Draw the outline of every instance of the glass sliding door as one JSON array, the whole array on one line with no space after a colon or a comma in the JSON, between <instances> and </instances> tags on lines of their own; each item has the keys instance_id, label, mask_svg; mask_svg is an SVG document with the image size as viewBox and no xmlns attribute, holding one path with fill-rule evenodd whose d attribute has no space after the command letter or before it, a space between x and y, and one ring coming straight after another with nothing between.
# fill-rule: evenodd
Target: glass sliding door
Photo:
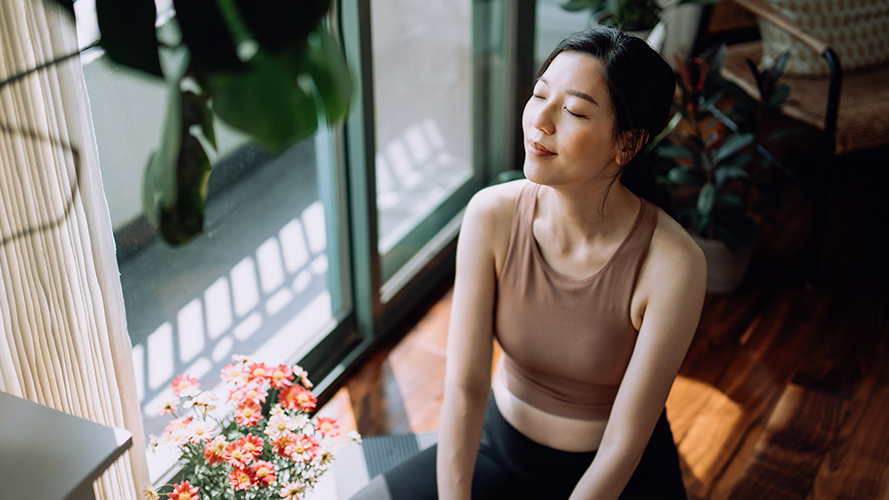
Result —
<instances>
[{"instance_id":1,"label":"glass sliding door","mask_svg":"<svg viewBox=\"0 0 889 500\"><path fill-rule=\"evenodd\" d=\"M224 397L218 372L237 355L252 355L266 363L304 363L317 383L332 370L332 362L354 343L348 247L340 131L323 129L274 157L225 124L216 123L219 151L209 183L204 233L184 246L172 248L160 240L141 214L141 183L148 154L160 144L166 95L163 83L116 66L99 52L83 59L106 194L116 239L126 314L146 435L160 435L170 418L159 416L163 403L174 396L169 386L174 377L184 373L199 378L202 387ZM166 473L176 459L161 452L148 455L153 480Z\"/></svg>"},{"instance_id":2,"label":"glass sliding door","mask_svg":"<svg viewBox=\"0 0 889 500\"><path fill-rule=\"evenodd\" d=\"M476 175L473 159L473 69L472 0L374 0L371 4L376 147L375 155L378 220L378 251L381 257L381 276L383 283L391 279L465 204L470 191L478 190L469 183Z\"/></svg>"}]
</instances>

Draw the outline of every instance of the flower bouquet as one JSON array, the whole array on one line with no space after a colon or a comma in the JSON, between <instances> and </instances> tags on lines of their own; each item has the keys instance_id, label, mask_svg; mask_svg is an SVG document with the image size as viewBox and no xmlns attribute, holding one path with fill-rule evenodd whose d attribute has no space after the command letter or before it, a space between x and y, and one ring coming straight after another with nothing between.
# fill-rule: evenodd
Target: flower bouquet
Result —
<instances>
[{"instance_id":1,"label":"flower bouquet","mask_svg":"<svg viewBox=\"0 0 889 500\"><path fill-rule=\"evenodd\" d=\"M170 500L249 499L298 499L311 489L333 461L333 452L321 443L339 434L339 424L333 419L321 417L311 420L309 415L316 407L316 399L309 389L313 386L300 366L270 366L245 356L234 356L233 363L223 368L221 376L229 391L228 400L234 408L234 413L220 417L215 394L200 391L197 379L187 376L177 376L170 385L176 398L165 403L162 413L175 417L163 431L160 442L179 449L180 460L188 469L187 478L166 494ZM150 499L160 498L154 488L146 488L146 496ZM151 448L158 446L158 439L151 435ZM190 410L188 415L178 412L181 404L183 412Z\"/></svg>"}]
</instances>

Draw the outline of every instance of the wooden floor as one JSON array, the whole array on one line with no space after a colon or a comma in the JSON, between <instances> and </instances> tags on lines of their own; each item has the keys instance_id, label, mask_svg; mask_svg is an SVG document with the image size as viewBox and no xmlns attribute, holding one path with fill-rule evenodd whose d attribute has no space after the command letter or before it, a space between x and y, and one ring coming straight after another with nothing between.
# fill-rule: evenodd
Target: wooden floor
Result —
<instances>
[{"instance_id":1,"label":"wooden floor","mask_svg":"<svg viewBox=\"0 0 889 500\"><path fill-rule=\"evenodd\" d=\"M887 150L846 157L837 168L823 261L823 282L811 291L801 284L804 249L812 205L788 186L783 189L786 205L779 218L782 228L767 228L744 287L731 295L707 297L699 329L670 395L667 410L681 458L685 483L691 499L889 499L889 273L887 245L883 242L889 230ZM399 344L375 355L331 402L351 408L349 424L365 435L437 430L442 397L446 338L451 292L438 301Z\"/></svg>"}]
</instances>

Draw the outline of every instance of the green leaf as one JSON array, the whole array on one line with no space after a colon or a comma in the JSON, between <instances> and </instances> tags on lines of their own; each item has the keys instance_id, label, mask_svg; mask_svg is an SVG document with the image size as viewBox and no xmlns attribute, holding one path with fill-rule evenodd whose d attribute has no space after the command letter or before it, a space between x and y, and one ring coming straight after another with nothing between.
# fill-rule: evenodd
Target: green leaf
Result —
<instances>
[{"instance_id":1,"label":"green leaf","mask_svg":"<svg viewBox=\"0 0 889 500\"><path fill-rule=\"evenodd\" d=\"M787 85L777 85L774 91L770 97L769 97L767 105L771 107L778 107L782 106L785 102L788 96L791 88Z\"/></svg>"},{"instance_id":2,"label":"green leaf","mask_svg":"<svg viewBox=\"0 0 889 500\"><path fill-rule=\"evenodd\" d=\"M750 176L746 169L738 165L733 165L731 166L723 166L715 170L714 175L714 179L717 185L721 186L724 185L727 180L734 178L745 178Z\"/></svg>"},{"instance_id":3,"label":"green leaf","mask_svg":"<svg viewBox=\"0 0 889 500\"><path fill-rule=\"evenodd\" d=\"M693 152L686 146L674 143L663 143L658 146L653 151L658 157L665 158L688 158L693 156Z\"/></svg>"},{"instance_id":4,"label":"green leaf","mask_svg":"<svg viewBox=\"0 0 889 500\"><path fill-rule=\"evenodd\" d=\"M206 87L213 99L213 109L220 118L232 126L251 135L273 152L278 152L291 143L312 134L317 128L317 112L313 98L300 87L292 70L274 61L262 50L251 60L247 70L234 73L217 73L209 75L206 81Z\"/></svg>"},{"instance_id":5,"label":"green leaf","mask_svg":"<svg viewBox=\"0 0 889 500\"><path fill-rule=\"evenodd\" d=\"M352 92L352 82L346 62L338 45L325 26L319 26L310 36L304 66L305 70L311 77L314 83L313 91L317 92L323 105L323 112L328 122L335 122L343 118L347 115Z\"/></svg>"},{"instance_id":6,"label":"green leaf","mask_svg":"<svg viewBox=\"0 0 889 500\"><path fill-rule=\"evenodd\" d=\"M190 91L182 91L179 87L188 63L188 57L181 54L187 50L181 49L180 58L168 86L168 108L160 150L152 153L145 174L143 189L143 211L150 222L158 227L160 236L170 244L182 244L192 239L202 231L208 181L211 170L210 162L199 140L191 134L192 126L200 127L208 141L215 141L212 124L208 125L212 117L205 99Z\"/></svg>"},{"instance_id":7,"label":"green leaf","mask_svg":"<svg viewBox=\"0 0 889 500\"><path fill-rule=\"evenodd\" d=\"M736 194L732 193L726 193L719 196L719 202L723 205L727 207L734 208L744 208L744 203L740 196Z\"/></svg>"},{"instance_id":8,"label":"green leaf","mask_svg":"<svg viewBox=\"0 0 889 500\"><path fill-rule=\"evenodd\" d=\"M754 139L753 133L741 133L729 136L712 154L712 160L714 164L716 164L729 157L750 144Z\"/></svg>"},{"instance_id":9,"label":"green leaf","mask_svg":"<svg viewBox=\"0 0 889 500\"><path fill-rule=\"evenodd\" d=\"M802 127L787 127L772 132L765 137L764 140L766 142L772 141L787 136L799 134L805 132L806 129Z\"/></svg>"},{"instance_id":10,"label":"green leaf","mask_svg":"<svg viewBox=\"0 0 889 500\"><path fill-rule=\"evenodd\" d=\"M170 244L177 245L186 243L201 233L203 228L204 214L209 176L212 168L200 142L195 137L185 134L176 167L178 192L176 204L169 209L162 208L159 230L162 237Z\"/></svg>"},{"instance_id":11,"label":"green leaf","mask_svg":"<svg viewBox=\"0 0 889 500\"><path fill-rule=\"evenodd\" d=\"M101 35L100 44L111 59L120 64L143 71L155 76L163 77L158 52L155 24L157 14L154 0L96 0L96 13Z\"/></svg>"},{"instance_id":12,"label":"green leaf","mask_svg":"<svg viewBox=\"0 0 889 500\"><path fill-rule=\"evenodd\" d=\"M716 191L712 183L708 182L702 187L700 193L699 191L696 207L698 212L703 216L709 216L714 204Z\"/></svg>"},{"instance_id":13,"label":"green leaf","mask_svg":"<svg viewBox=\"0 0 889 500\"><path fill-rule=\"evenodd\" d=\"M172 0L176 10L176 19L181 31L182 37L190 52L192 68L202 72L211 71L231 71L241 69L243 64L237 54L235 42L216 0ZM130 0L112 0L124 2Z\"/></svg>"},{"instance_id":14,"label":"green leaf","mask_svg":"<svg viewBox=\"0 0 889 500\"><path fill-rule=\"evenodd\" d=\"M703 180L698 172L693 167L685 166L679 166L671 169L668 173L667 177L669 181L675 184L690 186L698 186L702 184Z\"/></svg>"},{"instance_id":15,"label":"green leaf","mask_svg":"<svg viewBox=\"0 0 889 500\"><path fill-rule=\"evenodd\" d=\"M673 115L665 127L655 138L647 147L646 151L650 151L657 147L665 137L672 133L674 129L678 126L682 119L682 113L674 113Z\"/></svg>"},{"instance_id":16,"label":"green leaf","mask_svg":"<svg viewBox=\"0 0 889 500\"><path fill-rule=\"evenodd\" d=\"M603 3L592 0L570 0L562 4L561 3L561 8L567 11L572 12L576 12L597 7L601 7Z\"/></svg>"},{"instance_id":17,"label":"green leaf","mask_svg":"<svg viewBox=\"0 0 889 500\"><path fill-rule=\"evenodd\" d=\"M330 0L293 1L273 0L233 0L242 20L260 46L271 53L277 53L281 51L304 43L311 31L315 30L330 7Z\"/></svg>"}]
</instances>

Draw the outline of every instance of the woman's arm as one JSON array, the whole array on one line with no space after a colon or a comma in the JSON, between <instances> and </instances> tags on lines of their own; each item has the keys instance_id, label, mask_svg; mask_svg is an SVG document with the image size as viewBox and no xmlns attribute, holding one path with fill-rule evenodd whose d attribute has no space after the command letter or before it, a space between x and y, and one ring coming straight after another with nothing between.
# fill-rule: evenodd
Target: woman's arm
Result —
<instances>
[{"instance_id":1,"label":"woman's arm","mask_svg":"<svg viewBox=\"0 0 889 500\"><path fill-rule=\"evenodd\" d=\"M638 464L664 407L669 392L693 337L700 317L706 286L706 263L700 249L681 229L668 224L668 229L653 239L652 248L643 269L636 293L644 293L647 299L642 322L634 351L618 392L596 457L573 491L570 500L616 500L624 489Z\"/></svg>"},{"instance_id":2,"label":"woman's arm","mask_svg":"<svg viewBox=\"0 0 889 500\"><path fill-rule=\"evenodd\" d=\"M496 249L503 241L504 225L507 232L505 236L508 243L510 224L498 223L498 217L505 215L511 218L511 209L504 210L503 185L483 190L474 196L465 211L457 248L456 274L448 334L444 398L441 411L437 460L437 479L439 498L443 500L470 499L472 477L481 438L484 414L490 390L490 375L493 350L493 316L496 287Z\"/></svg>"}]
</instances>

